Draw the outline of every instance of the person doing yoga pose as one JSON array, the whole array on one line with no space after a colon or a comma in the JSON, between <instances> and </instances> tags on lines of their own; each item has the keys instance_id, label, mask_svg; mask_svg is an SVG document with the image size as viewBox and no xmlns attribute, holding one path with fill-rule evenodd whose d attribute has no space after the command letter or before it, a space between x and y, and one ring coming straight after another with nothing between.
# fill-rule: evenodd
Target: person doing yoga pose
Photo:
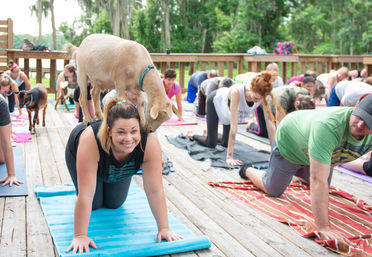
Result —
<instances>
[{"instance_id":1,"label":"person doing yoga pose","mask_svg":"<svg viewBox=\"0 0 372 257\"><path fill-rule=\"evenodd\" d=\"M234 150L235 138L237 131L238 122L240 122L258 107L262 102L264 107L268 112L271 119L274 120L273 116L267 105L266 96L270 95L272 98L271 90L273 89L271 73L267 72L263 72L263 73L253 78L249 86L246 86L242 84L235 84L229 88L223 87L216 90L209 94L207 100L207 131L204 132L204 135L193 135L192 130L187 133L188 137L192 140L196 140L201 144L211 148L216 146L219 140L223 146L227 147L226 163L230 165L239 165L243 163L239 160L234 159ZM219 119L223 125L223 134L221 139L218 138L218 125ZM273 98L273 103L280 108L276 102Z\"/></svg>"},{"instance_id":2,"label":"person doing yoga pose","mask_svg":"<svg viewBox=\"0 0 372 257\"><path fill-rule=\"evenodd\" d=\"M8 174L6 178L0 178L0 183L3 186L7 185L11 186L14 184L19 185L23 183L17 179L16 176L14 162L14 157L11 142L11 138L12 128L10 116L8 108L5 100L1 93L0 89L0 164L5 162L7 170L7 174Z\"/></svg>"},{"instance_id":3,"label":"person doing yoga pose","mask_svg":"<svg viewBox=\"0 0 372 257\"><path fill-rule=\"evenodd\" d=\"M141 127L139 114L136 107L121 98L113 98L106 103L104 110L104 117L102 121L91 122L87 127L83 122L74 128L71 133L66 148L65 156L67 166L76 189L77 195L74 218L74 228L73 239L66 252L73 250L73 253L89 252L89 246L96 248L96 244L87 235L91 211L103 207L115 209L121 206L126 200L132 176L136 174L142 163L144 189L148 199L150 207L157 223L158 230L157 237L157 243L163 239L170 241L178 240L182 238L169 229L167 210L162 181L162 161L160 145L155 135L151 133L145 133Z\"/></svg>"},{"instance_id":4,"label":"person doing yoga pose","mask_svg":"<svg viewBox=\"0 0 372 257\"><path fill-rule=\"evenodd\" d=\"M333 167L354 160L372 150L372 94L362 100L357 107L331 107L314 110L301 110L290 113L281 121L276 132L267 172L253 168L251 163L245 163L238 173L243 179L248 179L261 190L274 197L280 197L291 183L293 175L299 177L310 184L310 195L312 211L316 228L322 240L334 239L347 244L351 244L350 240L330 223L328 212L329 198L329 185L331 181Z\"/></svg>"}]
</instances>

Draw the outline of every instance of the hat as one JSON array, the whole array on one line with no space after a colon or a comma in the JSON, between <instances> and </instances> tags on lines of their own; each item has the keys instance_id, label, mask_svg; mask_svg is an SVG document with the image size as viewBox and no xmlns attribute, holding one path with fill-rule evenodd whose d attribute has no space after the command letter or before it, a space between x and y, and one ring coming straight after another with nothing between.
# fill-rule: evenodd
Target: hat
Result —
<instances>
[{"instance_id":1,"label":"hat","mask_svg":"<svg viewBox=\"0 0 372 257\"><path fill-rule=\"evenodd\" d=\"M354 110L351 114L359 117L365 122L369 129L372 129L372 95L368 95L368 96L364 98Z\"/></svg>"}]
</instances>

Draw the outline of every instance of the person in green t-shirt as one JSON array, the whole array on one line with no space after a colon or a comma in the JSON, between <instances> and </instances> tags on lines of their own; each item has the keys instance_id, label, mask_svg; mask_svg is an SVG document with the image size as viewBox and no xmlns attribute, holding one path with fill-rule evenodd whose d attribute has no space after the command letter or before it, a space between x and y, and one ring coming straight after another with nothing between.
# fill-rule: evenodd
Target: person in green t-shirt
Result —
<instances>
[{"instance_id":1,"label":"person in green t-shirt","mask_svg":"<svg viewBox=\"0 0 372 257\"><path fill-rule=\"evenodd\" d=\"M372 94L362 100L357 107L332 107L315 110L302 110L290 113L283 119L278 127L273 145L268 168L266 172L253 168L250 163L245 163L239 171L240 176L245 179L250 179L258 188L275 197L279 197L289 185L293 176L300 177L310 184L310 194L315 224L322 239L338 239L350 244L350 242L345 235L330 226L328 214L328 190L332 175L332 167L354 160L372 150Z\"/></svg>"}]
</instances>

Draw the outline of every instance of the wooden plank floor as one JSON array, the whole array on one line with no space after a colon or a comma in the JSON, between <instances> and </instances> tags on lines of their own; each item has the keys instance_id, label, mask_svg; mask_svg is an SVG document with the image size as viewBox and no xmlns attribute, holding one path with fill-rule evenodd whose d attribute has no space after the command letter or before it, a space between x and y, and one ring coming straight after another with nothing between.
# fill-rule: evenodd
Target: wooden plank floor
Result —
<instances>
[{"instance_id":1,"label":"wooden plank floor","mask_svg":"<svg viewBox=\"0 0 372 257\"><path fill-rule=\"evenodd\" d=\"M290 228L264 215L232 196L219 189L210 187L206 182L211 181L225 180L236 181L241 180L236 171L217 169L212 168L206 171L201 170L201 162L196 161L189 157L186 151L177 148L167 142L165 135L176 134L193 130L201 132L205 127L205 121L198 120L199 126L176 126L160 127L157 132L162 149L174 165L176 172L163 177L164 185L169 212L196 234L208 236L212 242L211 249L172 255L181 257L214 256L336 256L336 254L319 245L312 240L303 238ZM31 143L17 144L23 147L24 151L29 193L29 197L0 197L0 256L56 256L55 248L38 201L34 195L33 188L35 184L43 184L49 186L71 182L64 160L64 150L70 132L73 127L63 114L64 110L55 111L50 103L47 110L46 127L38 127ZM372 191L368 183L341 173L334 172L332 184L370 203L372 202ZM260 149L269 150L269 146L243 136L237 135L237 140L245 142ZM134 176L135 182L142 188L142 180L141 176Z\"/></svg>"}]
</instances>

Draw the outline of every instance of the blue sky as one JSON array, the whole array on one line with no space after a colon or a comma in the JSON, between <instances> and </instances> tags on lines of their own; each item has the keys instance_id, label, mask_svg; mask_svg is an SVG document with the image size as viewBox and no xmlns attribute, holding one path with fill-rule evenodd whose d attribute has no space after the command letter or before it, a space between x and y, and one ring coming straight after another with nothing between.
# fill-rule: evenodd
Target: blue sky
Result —
<instances>
[{"instance_id":1,"label":"blue sky","mask_svg":"<svg viewBox=\"0 0 372 257\"><path fill-rule=\"evenodd\" d=\"M15 34L30 34L36 36L38 35L38 25L36 15L34 14L31 16L30 6L36 3L36 0L14 0L7 3L9 4L2 4L1 9L0 16L0 20L4 20L10 17L13 21L13 30ZM67 21L66 22L71 25L75 18L80 16L81 10L78 5L76 0L55 0L54 3L56 26L57 30L61 22ZM52 32L50 17L50 13L47 18L43 17L42 26L42 34L48 34Z\"/></svg>"}]
</instances>

